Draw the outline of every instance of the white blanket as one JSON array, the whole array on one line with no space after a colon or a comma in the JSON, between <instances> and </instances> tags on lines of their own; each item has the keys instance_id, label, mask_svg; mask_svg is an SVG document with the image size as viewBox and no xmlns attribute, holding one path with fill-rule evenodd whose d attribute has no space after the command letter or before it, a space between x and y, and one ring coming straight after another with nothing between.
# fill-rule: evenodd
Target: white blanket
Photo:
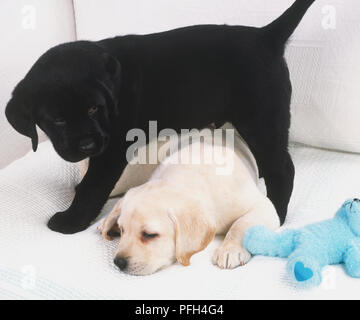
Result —
<instances>
[{"instance_id":1,"label":"white blanket","mask_svg":"<svg viewBox=\"0 0 360 320\"><path fill-rule=\"evenodd\" d=\"M191 266L187 267L176 265L153 275L144 277L135 277L123 274L113 264L113 255L117 242L105 242L96 231L95 224L85 231L75 235L64 235L52 232L46 226L47 221L55 212L66 209L72 201L74 186L80 181L80 174L76 165L67 163L57 156L49 141L40 144L38 153L31 153L0 171L0 298L67 299L107 298L126 299L202 299L305 298L360 298L360 281L347 276L341 266L332 266L325 269L323 286L309 291L299 290L291 284L285 271L286 260L262 257L253 258L249 264L231 271L223 271L211 264L211 255L221 239L216 239L205 251L193 256ZM308 148L300 146L292 146L291 150L297 170L294 193L290 206L286 227L297 227L333 216L335 212L345 199L360 196L360 155L348 154ZM109 211L117 199L110 200L104 209L103 214Z\"/></svg>"}]
</instances>

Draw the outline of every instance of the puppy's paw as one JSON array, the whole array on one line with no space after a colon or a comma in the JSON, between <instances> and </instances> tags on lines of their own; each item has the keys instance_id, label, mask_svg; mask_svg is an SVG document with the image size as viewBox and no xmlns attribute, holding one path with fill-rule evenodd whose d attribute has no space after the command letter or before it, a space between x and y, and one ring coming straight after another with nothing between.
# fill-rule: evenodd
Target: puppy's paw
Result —
<instances>
[{"instance_id":1,"label":"puppy's paw","mask_svg":"<svg viewBox=\"0 0 360 320\"><path fill-rule=\"evenodd\" d=\"M97 227L97 231L100 233L102 233L104 228L105 218L101 219L98 223Z\"/></svg>"},{"instance_id":2,"label":"puppy's paw","mask_svg":"<svg viewBox=\"0 0 360 320\"><path fill-rule=\"evenodd\" d=\"M83 231L91 224L83 221L79 221L71 212L66 211L64 212L60 212L55 214L49 221L47 225L52 231L58 232L64 234L72 234Z\"/></svg>"},{"instance_id":3,"label":"puppy's paw","mask_svg":"<svg viewBox=\"0 0 360 320\"><path fill-rule=\"evenodd\" d=\"M97 230L101 233L102 237L106 240L111 241L118 237L120 237L120 231L117 225L112 225L113 222L112 221L111 216L109 220L109 218L105 218L100 221L97 227Z\"/></svg>"},{"instance_id":4,"label":"puppy's paw","mask_svg":"<svg viewBox=\"0 0 360 320\"><path fill-rule=\"evenodd\" d=\"M97 230L102 236L105 240L111 241L113 240L113 236L116 236L110 232L112 231L110 230L108 231L106 227L106 220L105 218L100 221L99 222L97 226Z\"/></svg>"},{"instance_id":5,"label":"puppy's paw","mask_svg":"<svg viewBox=\"0 0 360 320\"><path fill-rule=\"evenodd\" d=\"M233 269L239 266L245 265L251 258L251 254L239 244L233 243L223 243L215 252L213 256L213 264L218 266L222 269Z\"/></svg>"}]
</instances>

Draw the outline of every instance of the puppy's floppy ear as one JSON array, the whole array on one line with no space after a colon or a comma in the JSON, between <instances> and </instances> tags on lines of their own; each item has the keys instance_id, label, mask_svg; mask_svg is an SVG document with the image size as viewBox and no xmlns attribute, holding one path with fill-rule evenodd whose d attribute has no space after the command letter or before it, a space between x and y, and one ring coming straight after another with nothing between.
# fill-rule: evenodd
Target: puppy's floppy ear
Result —
<instances>
[{"instance_id":1,"label":"puppy's floppy ear","mask_svg":"<svg viewBox=\"0 0 360 320\"><path fill-rule=\"evenodd\" d=\"M6 106L5 112L8 122L12 125L15 130L24 135L32 139L32 146L34 153L37 149L38 143L38 135L37 133L35 119L34 119L32 107L18 100L13 96Z\"/></svg>"},{"instance_id":2,"label":"puppy's floppy ear","mask_svg":"<svg viewBox=\"0 0 360 320\"><path fill-rule=\"evenodd\" d=\"M119 61L114 57L107 53L103 53L102 56L104 60L105 68L106 72L107 72L111 79L118 79L121 75L121 65Z\"/></svg>"},{"instance_id":3,"label":"puppy's floppy ear","mask_svg":"<svg viewBox=\"0 0 360 320\"><path fill-rule=\"evenodd\" d=\"M120 115L119 114L118 102L113 93L110 89L103 81L97 80L96 81L97 83L106 100L107 105L111 108L116 116Z\"/></svg>"},{"instance_id":4,"label":"puppy's floppy ear","mask_svg":"<svg viewBox=\"0 0 360 320\"><path fill-rule=\"evenodd\" d=\"M121 65L118 60L107 53L103 53L102 56L104 63L106 73L104 79L96 81L101 90L105 97L107 105L112 109L116 116L120 114L119 113L118 102L116 96L116 88L120 85L121 77Z\"/></svg>"},{"instance_id":5,"label":"puppy's floppy ear","mask_svg":"<svg viewBox=\"0 0 360 320\"><path fill-rule=\"evenodd\" d=\"M175 241L176 251L176 258L179 263L185 266L190 265L190 258L196 253L201 251L206 248L208 244L212 241L215 235L216 231L215 223L212 220L209 215L206 215L202 208L196 205L192 204L186 206L183 212L180 212L170 208L168 213L175 226L176 237Z\"/></svg>"},{"instance_id":6,"label":"puppy's floppy ear","mask_svg":"<svg viewBox=\"0 0 360 320\"><path fill-rule=\"evenodd\" d=\"M101 226L99 228L101 232L103 237L107 240L111 241L115 237L120 235L120 230L117 221L121 213L121 206L122 198L121 198L108 216L103 222Z\"/></svg>"}]
</instances>

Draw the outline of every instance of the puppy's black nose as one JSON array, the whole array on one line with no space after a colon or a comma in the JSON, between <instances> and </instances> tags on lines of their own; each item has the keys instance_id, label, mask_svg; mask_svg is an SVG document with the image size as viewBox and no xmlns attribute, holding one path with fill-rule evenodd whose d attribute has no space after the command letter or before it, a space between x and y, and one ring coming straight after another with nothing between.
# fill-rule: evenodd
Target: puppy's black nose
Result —
<instances>
[{"instance_id":1,"label":"puppy's black nose","mask_svg":"<svg viewBox=\"0 0 360 320\"><path fill-rule=\"evenodd\" d=\"M89 139L84 139L80 141L79 145L79 149L84 152L91 152L96 148L96 144L92 139L88 138Z\"/></svg>"},{"instance_id":2,"label":"puppy's black nose","mask_svg":"<svg viewBox=\"0 0 360 320\"><path fill-rule=\"evenodd\" d=\"M128 264L128 263L127 259L120 257L116 257L114 260L114 264L121 270L127 269L126 268Z\"/></svg>"}]
</instances>

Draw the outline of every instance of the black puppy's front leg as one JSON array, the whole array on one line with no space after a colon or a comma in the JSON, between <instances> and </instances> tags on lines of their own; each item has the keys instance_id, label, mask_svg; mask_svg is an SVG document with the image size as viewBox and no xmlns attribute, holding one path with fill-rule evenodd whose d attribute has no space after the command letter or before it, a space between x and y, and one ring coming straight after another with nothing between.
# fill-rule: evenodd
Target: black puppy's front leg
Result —
<instances>
[{"instance_id":1,"label":"black puppy's front leg","mask_svg":"<svg viewBox=\"0 0 360 320\"><path fill-rule=\"evenodd\" d=\"M65 234L73 234L85 230L99 214L119 178L127 164L125 155L126 149L121 152L116 153L106 152L101 156L90 159L88 171L81 182L76 188L76 192L75 197L69 209L64 212L57 213L48 221L48 226L51 230Z\"/></svg>"}]
</instances>

